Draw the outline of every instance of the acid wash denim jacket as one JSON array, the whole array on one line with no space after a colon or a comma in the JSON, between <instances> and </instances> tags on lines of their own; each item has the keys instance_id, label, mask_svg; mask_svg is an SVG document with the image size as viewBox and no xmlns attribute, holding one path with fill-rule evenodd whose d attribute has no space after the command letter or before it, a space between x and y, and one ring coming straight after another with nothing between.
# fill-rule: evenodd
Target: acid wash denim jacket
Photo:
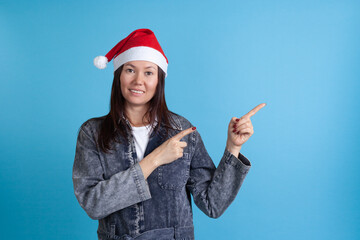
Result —
<instances>
[{"instance_id":1,"label":"acid wash denim jacket","mask_svg":"<svg viewBox=\"0 0 360 240\"><path fill-rule=\"evenodd\" d=\"M217 168L208 154L201 137L197 130L180 139L187 142L182 157L169 164L163 165L154 170L145 181L144 177L138 161L133 137L130 132L128 139L121 138L121 143L112 142L112 146L115 150L107 154L101 151L96 144L100 124L104 117L89 119L81 125L78 135L72 176L75 196L82 207L91 219L99 220L97 233L98 239L103 240L117 239L126 240L145 240L194 239L193 214L192 215L191 194L196 205L207 215L212 218L219 218L235 198L251 166L250 161L239 152L238 159L226 149ZM193 126L188 120L178 114L170 113L177 124L167 137L162 137L165 130L165 126L160 126L160 130L151 134L144 156L145 157L164 142L181 131ZM129 120L125 122L130 126Z\"/></svg>"}]
</instances>

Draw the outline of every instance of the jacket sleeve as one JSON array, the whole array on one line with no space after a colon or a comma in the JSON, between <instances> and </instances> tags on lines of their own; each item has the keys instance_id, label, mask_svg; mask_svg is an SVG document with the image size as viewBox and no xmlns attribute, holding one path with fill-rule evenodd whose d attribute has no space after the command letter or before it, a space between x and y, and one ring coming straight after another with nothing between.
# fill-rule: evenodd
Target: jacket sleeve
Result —
<instances>
[{"instance_id":1,"label":"jacket sleeve","mask_svg":"<svg viewBox=\"0 0 360 240\"><path fill-rule=\"evenodd\" d=\"M189 179L187 184L187 188L193 196L195 204L209 217L216 218L220 217L235 198L251 166L251 165L248 159L239 152L238 159L226 149L217 168L215 166L206 149L199 133L195 130L195 140L194 154L191 160Z\"/></svg>"},{"instance_id":2,"label":"jacket sleeve","mask_svg":"<svg viewBox=\"0 0 360 240\"><path fill-rule=\"evenodd\" d=\"M104 180L103 169L101 164L98 151L94 140L91 136L90 131L88 131L82 126L79 131L76 147L75 160L74 160L72 177L75 195L82 208L85 210L89 217L95 220L103 218L112 213L119 210L134 204L151 198L150 191L141 169L139 163L136 163L126 170L117 173L110 177L110 179Z\"/></svg>"}]
</instances>

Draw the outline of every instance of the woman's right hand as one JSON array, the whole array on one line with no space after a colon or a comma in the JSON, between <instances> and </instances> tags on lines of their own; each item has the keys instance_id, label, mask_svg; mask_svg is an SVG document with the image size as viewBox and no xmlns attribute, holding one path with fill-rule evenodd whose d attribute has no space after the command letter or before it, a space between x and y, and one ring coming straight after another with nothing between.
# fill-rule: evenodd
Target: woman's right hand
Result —
<instances>
[{"instance_id":1,"label":"woman's right hand","mask_svg":"<svg viewBox=\"0 0 360 240\"><path fill-rule=\"evenodd\" d=\"M154 162L157 167L166 164L170 163L178 159L179 158L183 157L183 150L187 145L188 144L184 141L180 141L182 138L196 130L196 127L192 127L182 131L174 136L170 138L158 147L151 153L153 156Z\"/></svg>"},{"instance_id":2,"label":"woman's right hand","mask_svg":"<svg viewBox=\"0 0 360 240\"><path fill-rule=\"evenodd\" d=\"M154 150L139 162L141 168L145 179L147 179L150 174L158 167L162 165L170 163L183 156L183 150L188 144L184 141L180 141L182 138L196 130L196 126L182 131L174 136L170 138Z\"/></svg>"}]
</instances>

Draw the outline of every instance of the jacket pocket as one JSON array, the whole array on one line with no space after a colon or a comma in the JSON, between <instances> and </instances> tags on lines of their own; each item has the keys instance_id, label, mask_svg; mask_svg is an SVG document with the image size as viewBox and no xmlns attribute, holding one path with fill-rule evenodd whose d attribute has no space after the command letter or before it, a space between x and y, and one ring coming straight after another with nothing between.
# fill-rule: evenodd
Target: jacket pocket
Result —
<instances>
[{"instance_id":1,"label":"jacket pocket","mask_svg":"<svg viewBox=\"0 0 360 240\"><path fill-rule=\"evenodd\" d=\"M159 186L163 189L173 190L177 190L184 186L185 186L186 183L189 176L190 161L189 157L189 153L184 152L183 157L180 158L176 160L171 163L158 167L158 182Z\"/></svg>"}]
</instances>

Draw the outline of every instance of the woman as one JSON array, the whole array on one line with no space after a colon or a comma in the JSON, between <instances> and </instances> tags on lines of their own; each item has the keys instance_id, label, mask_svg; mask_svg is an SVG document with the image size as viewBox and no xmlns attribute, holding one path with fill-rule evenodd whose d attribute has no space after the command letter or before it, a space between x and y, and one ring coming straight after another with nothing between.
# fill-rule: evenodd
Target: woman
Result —
<instances>
[{"instance_id":1,"label":"woman","mask_svg":"<svg viewBox=\"0 0 360 240\"><path fill-rule=\"evenodd\" d=\"M99 220L98 239L194 239L194 233L190 193L196 205L209 217L218 218L234 199L251 165L249 161L239 152L242 145L254 133L250 117L265 105L261 104L240 119L233 117L229 124L228 137L223 156L217 168L208 154L201 138L195 127L185 118L168 110L164 95L164 80L167 73L168 61L153 32L148 29L138 29L121 41L104 57L98 57L93 61L97 67L104 68L113 58L114 68L114 76L111 95L110 113L105 116L90 119L83 123L79 129L73 171L73 179L75 194L81 206L91 218Z\"/></svg>"}]
</instances>

